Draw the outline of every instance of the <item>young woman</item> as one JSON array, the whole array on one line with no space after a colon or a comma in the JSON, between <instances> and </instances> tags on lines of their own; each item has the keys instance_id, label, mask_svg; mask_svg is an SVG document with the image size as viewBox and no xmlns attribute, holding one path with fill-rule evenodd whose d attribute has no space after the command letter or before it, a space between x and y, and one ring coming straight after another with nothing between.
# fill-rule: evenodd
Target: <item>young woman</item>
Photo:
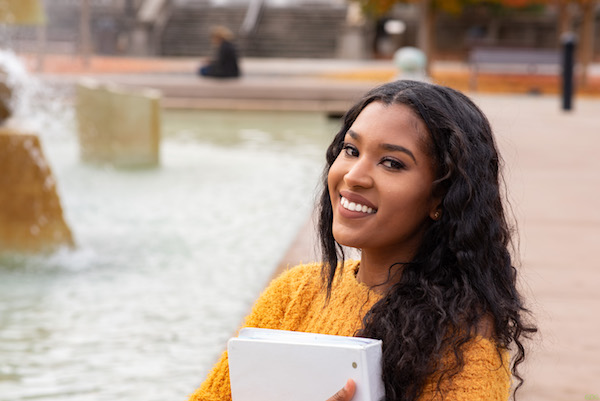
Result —
<instances>
[{"instance_id":1,"label":"young woman","mask_svg":"<svg viewBox=\"0 0 600 401\"><path fill-rule=\"evenodd\" d=\"M272 282L258 300L246 322L246 326L377 338L383 340L383 377L387 401L404 400L506 400L522 381L516 368L524 359L523 337L537 330L525 321L526 310L516 287L516 273L509 250L511 233L503 207L500 180L500 159L489 123L481 111L464 95L449 88L413 81L397 81L374 89L347 112L341 129L329 147L320 203L319 232L324 262L291 269ZM230 400L227 356L225 352L203 384L189 400ZM356 386L350 381L329 400L351 400ZM360 261L345 261L343 246L360 249Z\"/></svg>"}]
</instances>

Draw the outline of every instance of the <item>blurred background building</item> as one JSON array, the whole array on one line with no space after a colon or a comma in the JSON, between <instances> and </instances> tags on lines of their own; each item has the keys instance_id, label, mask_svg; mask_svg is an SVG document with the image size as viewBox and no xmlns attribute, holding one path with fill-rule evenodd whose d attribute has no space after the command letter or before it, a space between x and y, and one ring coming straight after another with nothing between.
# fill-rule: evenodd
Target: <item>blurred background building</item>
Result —
<instances>
[{"instance_id":1,"label":"blurred background building","mask_svg":"<svg viewBox=\"0 0 600 401\"><path fill-rule=\"evenodd\" d=\"M46 53L77 53L88 47L92 53L107 55L140 55L193 57L210 55L210 28L217 24L225 25L235 32L242 55L249 57L342 58L366 59L371 58L391 58L395 50L403 46L423 46L424 25L430 25L431 49L437 59L464 59L473 46L552 48L559 46L562 31L572 29L579 32L587 20L592 24L590 35L592 39L600 36L598 2L589 0L532 2L517 1L459 2L362 0L355 2L343 0L80 0L45 0L47 23L45 27L7 26L3 41L9 39L11 47L20 52L37 51L42 47ZM600 54L600 39L589 45L592 59ZM361 5L366 14L356 11Z\"/></svg>"}]
</instances>

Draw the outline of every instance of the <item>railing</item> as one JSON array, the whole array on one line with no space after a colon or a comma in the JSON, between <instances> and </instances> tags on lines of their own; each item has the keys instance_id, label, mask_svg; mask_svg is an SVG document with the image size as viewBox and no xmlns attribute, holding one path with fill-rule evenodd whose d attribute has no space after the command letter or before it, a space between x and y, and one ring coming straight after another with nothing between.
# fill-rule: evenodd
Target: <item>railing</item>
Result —
<instances>
[{"instance_id":1,"label":"railing","mask_svg":"<svg viewBox=\"0 0 600 401\"><path fill-rule=\"evenodd\" d=\"M481 70L497 70L500 66L505 70L510 69L507 67L515 67L510 70L524 71L529 74L537 73L541 66L548 66L553 67L553 73L557 73L561 61L559 51L552 49L522 48L504 48L473 48L469 54L470 77L469 84L470 90L475 91L477 88L477 77Z\"/></svg>"},{"instance_id":2,"label":"railing","mask_svg":"<svg viewBox=\"0 0 600 401\"><path fill-rule=\"evenodd\" d=\"M246 37L252 34L256 29L259 23L263 8L264 0L250 0L246 13L245 17L239 30L240 37Z\"/></svg>"}]
</instances>

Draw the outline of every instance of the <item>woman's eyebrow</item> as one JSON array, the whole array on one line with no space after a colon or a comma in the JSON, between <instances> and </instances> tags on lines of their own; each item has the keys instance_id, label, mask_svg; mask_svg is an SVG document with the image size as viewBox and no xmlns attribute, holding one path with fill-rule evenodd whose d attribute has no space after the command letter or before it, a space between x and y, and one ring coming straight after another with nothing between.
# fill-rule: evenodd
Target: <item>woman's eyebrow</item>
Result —
<instances>
[{"instance_id":1,"label":"woman's eyebrow","mask_svg":"<svg viewBox=\"0 0 600 401\"><path fill-rule=\"evenodd\" d=\"M412 158L416 165L417 163L416 159L413 153L408 149L403 146L392 144L382 143L384 144L380 144L380 147L385 150L390 151L395 151L402 152L406 154Z\"/></svg>"},{"instance_id":2,"label":"woman's eyebrow","mask_svg":"<svg viewBox=\"0 0 600 401\"><path fill-rule=\"evenodd\" d=\"M414 160L415 164L418 164L416 159L413 153L408 149L403 146L392 144L384 143L379 145L380 148L387 151L393 151L402 152L406 154ZM360 140L360 134L350 129L346 132L352 139L356 140Z\"/></svg>"},{"instance_id":3,"label":"woman's eyebrow","mask_svg":"<svg viewBox=\"0 0 600 401\"><path fill-rule=\"evenodd\" d=\"M351 129L350 128L347 132L348 135L353 139L358 140L360 139L360 135L356 132Z\"/></svg>"}]
</instances>

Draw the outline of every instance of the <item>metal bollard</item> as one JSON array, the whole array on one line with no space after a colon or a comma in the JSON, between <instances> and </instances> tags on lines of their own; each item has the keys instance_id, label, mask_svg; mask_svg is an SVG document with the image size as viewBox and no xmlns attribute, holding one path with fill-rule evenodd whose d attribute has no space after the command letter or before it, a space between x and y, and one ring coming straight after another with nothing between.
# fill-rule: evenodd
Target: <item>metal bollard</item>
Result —
<instances>
[{"instance_id":1,"label":"metal bollard","mask_svg":"<svg viewBox=\"0 0 600 401\"><path fill-rule=\"evenodd\" d=\"M561 36L562 50L562 110L572 110L572 101L574 89L574 58L577 38L573 32L567 32Z\"/></svg>"}]
</instances>

